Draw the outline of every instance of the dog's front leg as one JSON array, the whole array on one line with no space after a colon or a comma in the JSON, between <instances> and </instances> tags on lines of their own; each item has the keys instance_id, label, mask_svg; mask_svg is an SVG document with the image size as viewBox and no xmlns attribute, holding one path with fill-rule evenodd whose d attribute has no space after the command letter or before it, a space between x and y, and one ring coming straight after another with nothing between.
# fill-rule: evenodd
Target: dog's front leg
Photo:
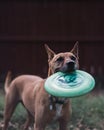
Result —
<instances>
[{"instance_id":1,"label":"dog's front leg","mask_svg":"<svg viewBox=\"0 0 104 130\"><path fill-rule=\"evenodd\" d=\"M31 123L33 118L29 111L26 112L28 112L28 116L26 122L25 122L23 130L28 130L28 128Z\"/></svg>"},{"instance_id":2,"label":"dog's front leg","mask_svg":"<svg viewBox=\"0 0 104 130\"><path fill-rule=\"evenodd\" d=\"M38 121L37 119L34 125L34 130L45 130L44 118L41 118L41 120L39 119ZM43 122L40 121L44 120L43 121Z\"/></svg>"},{"instance_id":3,"label":"dog's front leg","mask_svg":"<svg viewBox=\"0 0 104 130\"><path fill-rule=\"evenodd\" d=\"M71 107L69 102L66 104L64 104L62 112L63 116L61 118L60 116L59 123L59 130L69 130L68 127L68 125L72 111L71 113Z\"/></svg>"},{"instance_id":4,"label":"dog's front leg","mask_svg":"<svg viewBox=\"0 0 104 130\"><path fill-rule=\"evenodd\" d=\"M34 127L34 130L46 130L44 128L40 127Z\"/></svg>"},{"instance_id":5,"label":"dog's front leg","mask_svg":"<svg viewBox=\"0 0 104 130\"><path fill-rule=\"evenodd\" d=\"M59 122L59 130L68 130L68 121L67 121L63 119L62 118Z\"/></svg>"},{"instance_id":6,"label":"dog's front leg","mask_svg":"<svg viewBox=\"0 0 104 130\"><path fill-rule=\"evenodd\" d=\"M43 104L39 104L39 102L35 111L35 117L34 121L35 119L34 130L45 130L46 124L46 120L47 116L46 118L46 112L45 108Z\"/></svg>"}]
</instances>

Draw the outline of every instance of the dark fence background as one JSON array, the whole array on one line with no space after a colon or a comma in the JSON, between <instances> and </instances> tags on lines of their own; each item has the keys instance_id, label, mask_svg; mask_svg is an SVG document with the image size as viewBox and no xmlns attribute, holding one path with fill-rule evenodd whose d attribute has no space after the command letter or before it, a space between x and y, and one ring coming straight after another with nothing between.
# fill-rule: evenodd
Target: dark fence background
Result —
<instances>
[{"instance_id":1,"label":"dark fence background","mask_svg":"<svg viewBox=\"0 0 104 130\"><path fill-rule=\"evenodd\" d=\"M0 62L0 80L3 81L8 70L12 70L15 75L24 74L36 74L46 78L47 74L47 67L48 69L47 60L47 55L44 48L44 44L47 43L50 47L52 49L57 53L63 51L70 51L76 41L79 41L79 54L80 68L89 72L95 76L95 77L99 75L100 78L103 82L104 68L104 62L103 58L104 46L104 2L98 1L68 1L64 0L58 1L52 1L48 2L47 0L40 1L28 1L27 2L21 1L22 2L14 1L7 2L9 1L0 2Z\"/></svg>"}]
</instances>

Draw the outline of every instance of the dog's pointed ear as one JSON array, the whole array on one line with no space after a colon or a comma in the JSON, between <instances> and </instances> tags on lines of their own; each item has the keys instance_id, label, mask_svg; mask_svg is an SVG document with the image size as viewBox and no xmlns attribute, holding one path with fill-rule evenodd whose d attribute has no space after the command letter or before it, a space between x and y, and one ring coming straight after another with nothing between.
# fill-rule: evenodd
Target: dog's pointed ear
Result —
<instances>
[{"instance_id":1,"label":"dog's pointed ear","mask_svg":"<svg viewBox=\"0 0 104 130\"><path fill-rule=\"evenodd\" d=\"M48 55L48 61L51 61L52 59L56 54L53 52L55 51L53 51L49 48L47 44L45 44L46 51Z\"/></svg>"},{"instance_id":2,"label":"dog's pointed ear","mask_svg":"<svg viewBox=\"0 0 104 130\"><path fill-rule=\"evenodd\" d=\"M79 54L77 53L79 53L78 49L78 45L79 45L78 41L77 41L74 46L72 50L69 52L73 53L79 60Z\"/></svg>"}]
</instances>

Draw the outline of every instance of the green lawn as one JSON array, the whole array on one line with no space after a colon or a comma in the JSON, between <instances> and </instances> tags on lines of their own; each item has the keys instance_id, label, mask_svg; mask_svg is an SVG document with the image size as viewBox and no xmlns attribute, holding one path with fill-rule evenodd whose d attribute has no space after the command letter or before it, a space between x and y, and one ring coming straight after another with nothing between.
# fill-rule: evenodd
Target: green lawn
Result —
<instances>
[{"instance_id":1,"label":"green lawn","mask_svg":"<svg viewBox=\"0 0 104 130\"><path fill-rule=\"evenodd\" d=\"M72 105L72 116L69 125L70 130L104 130L104 95L100 94L100 95L93 96L90 94L87 95L71 99ZM19 127L21 127L25 121L26 116L26 112L22 106L20 105L19 105L16 110L12 117L10 125L9 130L23 130ZM0 96L0 122L2 122L3 118L4 103L5 103L4 99L4 95L1 91ZM56 125L52 125L52 126L47 128L47 130L55 130L57 126Z\"/></svg>"}]
</instances>

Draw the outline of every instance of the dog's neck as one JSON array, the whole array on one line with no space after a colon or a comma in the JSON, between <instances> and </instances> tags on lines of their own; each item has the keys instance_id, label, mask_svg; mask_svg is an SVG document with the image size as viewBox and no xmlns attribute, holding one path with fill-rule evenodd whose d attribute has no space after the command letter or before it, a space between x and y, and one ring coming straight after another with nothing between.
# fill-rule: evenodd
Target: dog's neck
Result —
<instances>
[{"instance_id":1,"label":"dog's neck","mask_svg":"<svg viewBox=\"0 0 104 130\"><path fill-rule=\"evenodd\" d=\"M58 104L63 105L68 102L68 98L61 98L50 95L49 96L50 106L50 110L52 110L54 105Z\"/></svg>"},{"instance_id":2,"label":"dog's neck","mask_svg":"<svg viewBox=\"0 0 104 130\"><path fill-rule=\"evenodd\" d=\"M53 106L57 104L62 105L68 102L68 98L62 98L61 96L61 98L50 95L49 95L50 109L51 111L53 108ZM50 68L48 70L48 77L52 75L53 74Z\"/></svg>"}]
</instances>

